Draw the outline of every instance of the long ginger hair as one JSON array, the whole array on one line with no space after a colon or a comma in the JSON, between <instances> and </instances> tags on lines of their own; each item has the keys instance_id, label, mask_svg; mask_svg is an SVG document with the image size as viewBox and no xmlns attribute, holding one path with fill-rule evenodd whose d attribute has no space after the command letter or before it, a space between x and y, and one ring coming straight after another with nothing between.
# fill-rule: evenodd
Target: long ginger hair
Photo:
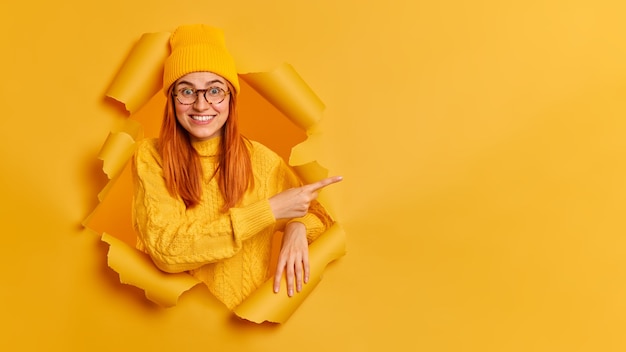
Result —
<instances>
[{"instance_id":1,"label":"long ginger hair","mask_svg":"<svg viewBox=\"0 0 626 352\"><path fill-rule=\"evenodd\" d=\"M168 88L168 96L161 128L158 147L163 160L163 174L168 191L173 196L180 196L188 209L200 204L202 196L202 186L203 172L198 154L192 145L189 134L179 123L176 116L172 92L176 83ZM236 102L236 94L230 94L229 107L229 115L222 129L221 140L218 152L218 166L216 172L219 187L224 200L221 211L225 212L237 205L248 188L253 186L253 177L248 141L238 130ZM232 85L227 81L229 91L234 92Z\"/></svg>"}]
</instances>

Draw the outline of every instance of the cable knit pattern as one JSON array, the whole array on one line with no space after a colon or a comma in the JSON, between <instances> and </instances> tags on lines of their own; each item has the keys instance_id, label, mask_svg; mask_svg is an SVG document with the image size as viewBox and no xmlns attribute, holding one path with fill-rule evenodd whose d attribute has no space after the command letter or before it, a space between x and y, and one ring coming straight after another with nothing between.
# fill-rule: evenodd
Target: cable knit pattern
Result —
<instances>
[{"instance_id":1,"label":"cable knit pattern","mask_svg":"<svg viewBox=\"0 0 626 352\"><path fill-rule=\"evenodd\" d=\"M255 187L248 190L239 205L225 213L219 212L223 199L215 177L211 178L217 166L217 154L220 137L192 144L201 158L204 175L204 186L201 204L191 209L186 209L182 199L170 195L166 188L162 171L162 160L156 148L157 139L146 139L139 142L132 164L134 188L133 213L133 225L138 236L137 247L151 256L156 266L166 272L188 272L206 284L212 293L230 309L234 308L270 276L271 239L274 232L283 230L287 221L275 221L268 198L289 188L300 186L301 182L281 158L272 151L259 143L252 141L250 147ZM312 202L308 215L289 221L300 221L306 225L308 242L315 240L324 230L332 225L332 219L318 202Z\"/></svg>"}]
</instances>

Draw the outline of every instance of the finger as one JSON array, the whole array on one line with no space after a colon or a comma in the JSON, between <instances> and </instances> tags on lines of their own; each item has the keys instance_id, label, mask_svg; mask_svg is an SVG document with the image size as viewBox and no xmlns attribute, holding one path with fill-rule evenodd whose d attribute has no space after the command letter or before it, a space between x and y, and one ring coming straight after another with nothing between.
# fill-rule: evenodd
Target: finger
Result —
<instances>
[{"instance_id":1,"label":"finger","mask_svg":"<svg viewBox=\"0 0 626 352\"><path fill-rule=\"evenodd\" d=\"M299 292L302 290L303 274L303 263L300 259L295 262L295 268L296 288L297 292Z\"/></svg>"},{"instance_id":2,"label":"finger","mask_svg":"<svg viewBox=\"0 0 626 352\"><path fill-rule=\"evenodd\" d=\"M292 260L287 263L286 269L287 285L287 292L289 297L293 296L294 292L294 268L295 264Z\"/></svg>"},{"instance_id":3,"label":"finger","mask_svg":"<svg viewBox=\"0 0 626 352\"><path fill-rule=\"evenodd\" d=\"M285 260L279 260L278 263L277 268L274 279L273 289L275 293L278 293L280 289L280 282L282 278L284 267L285 269Z\"/></svg>"},{"instance_id":4,"label":"finger","mask_svg":"<svg viewBox=\"0 0 626 352\"><path fill-rule=\"evenodd\" d=\"M327 186L341 181L344 178L341 176L333 176L335 177L330 177L305 186L310 191L316 191Z\"/></svg>"},{"instance_id":5,"label":"finger","mask_svg":"<svg viewBox=\"0 0 626 352\"><path fill-rule=\"evenodd\" d=\"M302 261L304 269L304 282L305 284L309 282L310 274L310 268L309 264L308 251L305 251L303 255L303 259Z\"/></svg>"}]
</instances>

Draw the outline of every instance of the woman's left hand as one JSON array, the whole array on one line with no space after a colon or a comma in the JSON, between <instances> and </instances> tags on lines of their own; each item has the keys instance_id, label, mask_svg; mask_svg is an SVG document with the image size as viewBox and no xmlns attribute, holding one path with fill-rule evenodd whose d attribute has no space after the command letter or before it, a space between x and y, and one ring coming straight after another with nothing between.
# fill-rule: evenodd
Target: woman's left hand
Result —
<instances>
[{"instance_id":1,"label":"woman's left hand","mask_svg":"<svg viewBox=\"0 0 626 352\"><path fill-rule=\"evenodd\" d=\"M274 293L279 292L281 279L285 271L287 286L287 294L291 297L294 293L294 282L297 293L302 290L303 283L307 283L309 279L308 243L306 235L306 228L304 224L299 222L294 222L287 224L283 236L281 251L278 258L278 263L274 281Z\"/></svg>"}]
</instances>

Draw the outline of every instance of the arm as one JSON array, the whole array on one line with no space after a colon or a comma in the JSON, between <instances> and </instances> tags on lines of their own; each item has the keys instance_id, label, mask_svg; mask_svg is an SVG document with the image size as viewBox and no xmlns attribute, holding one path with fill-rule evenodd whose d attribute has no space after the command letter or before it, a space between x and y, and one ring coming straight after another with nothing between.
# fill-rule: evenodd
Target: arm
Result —
<instances>
[{"instance_id":1,"label":"arm","mask_svg":"<svg viewBox=\"0 0 626 352\"><path fill-rule=\"evenodd\" d=\"M219 213L219 204L199 204L200 210L188 211L181 199L172 197L167 190L163 179L159 155L155 149L147 143L141 143L134 157L132 166L134 186L133 221L139 237L157 267L166 272L179 272L194 269L206 264L218 261L232 256L240 250L244 241L265 228L274 224L275 220L267 200L261 200L243 207L233 208L226 213ZM204 210L206 215L199 216L194 214L201 214Z\"/></svg>"}]
</instances>

